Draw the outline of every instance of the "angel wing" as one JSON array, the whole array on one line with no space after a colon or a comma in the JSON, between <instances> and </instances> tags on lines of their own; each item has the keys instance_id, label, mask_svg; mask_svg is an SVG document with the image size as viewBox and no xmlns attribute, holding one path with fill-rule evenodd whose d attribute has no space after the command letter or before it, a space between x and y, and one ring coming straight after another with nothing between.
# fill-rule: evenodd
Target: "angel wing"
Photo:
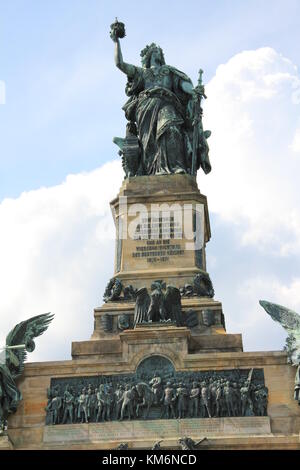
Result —
<instances>
[{"instance_id":1,"label":"angel wing","mask_svg":"<svg viewBox=\"0 0 300 470\"><path fill-rule=\"evenodd\" d=\"M175 322L177 326L182 326L183 324L182 312L181 305L181 295L179 289L173 286L168 285L167 290L165 296L165 308L169 317L173 321Z\"/></svg>"},{"instance_id":2,"label":"angel wing","mask_svg":"<svg viewBox=\"0 0 300 470\"><path fill-rule=\"evenodd\" d=\"M14 378L18 377L22 372L24 367L24 363L27 357L27 352L32 352L35 348L34 338L39 336L46 331L54 316L53 314L47 313L32 317L16 325L6 337L6 353L6 364ZM12 349L7 348L18 345L22 345L24 346L17 349L11 348Z\"/></svg>"},{"instance_id":3,"label":"angel wing","mask_svg":"<svg viewBox=\"0 0 300 470\"><path fill-rule=\"evenodd\" d=\"M137 324L142 323L147 321L147 314L150 304L151 300L146 287L141 287L137 292L136 297L136 301L134 315L134 326L135 328Z\"/></svg>"},{"instance_id":4,"label":"angel wing","mask_svg":"<svg viewBox=\"0 0 300 470\"><path fill-rule=\"evenodd\" d=\"M276 304L266 301L260 300L259 303L271 317L275 321L280 323L283 328L287 331L288 335L284 349L287 351L288 357L288 361L298 365L300 360L300 315L294 311L280 305Z\"/></svg>"},{"instance_id":5,"label":"angel wing","mask_svg":"<svg viewBox=\"0 0 300 470\"><path fill-rule=\"evenodd\" d=\"M300 315L294 311L280 305L269 302L268 301L260 300L259 303L271 317L275 321L279 322L287 331L294 330L300 329Z\"/></svg>"}]
</instances>

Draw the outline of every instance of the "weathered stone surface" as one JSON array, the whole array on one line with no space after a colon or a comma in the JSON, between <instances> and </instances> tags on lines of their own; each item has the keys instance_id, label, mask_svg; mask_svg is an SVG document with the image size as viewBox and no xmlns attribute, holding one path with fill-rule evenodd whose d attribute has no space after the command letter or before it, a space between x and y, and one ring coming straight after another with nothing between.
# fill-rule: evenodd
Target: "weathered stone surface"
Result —
<instances>
[{"instance_id":1,"label":"weathered stone surface","mask_svg":"<svg viewBox=\"0 0 300 470\"><path fill-rule=\"evenodd\" d=\"M239 419L235 418L234 424L229 420L222 432L217 432L216 425L209 439L209 448L220 449L283 448L299 449L300 409L293 397L293 388L295 368L286 363L286 352L214 352L199 354L186 354L180 362L175 354L167 349L164 345L146 344L142 354L120 361L114 361L112 357L108 362L87 359L42 363L29 363L25 365L24 376L19 386L25 398L16 414L9 419L9 434L15 448L99 448L99 443L93 444L96 437L91 438L90 435L97 432L97 425L90 431L89 437L85 444L79 441L74 442L70 441L64 445L44 442L45 417L46 413L42 406L25 406L25 402L30 401L30 390L36 402L42 404L45 400L51 377L76 377L103 374L113 374L134 372L139 363L156 349L158 354L162 354L171 360L175 366L176 370L225 370L223 369L262 367L264 371L265 383L269 390L268 415L270 419L271 434L262 434L264 429L261 425L261 418L257 421L257 417L248 417L250 423L256 422L256 434L246 434L248 424L239 423ZM130 448L136 448L151 447L152 438L147 439L142 435L130 441ZM102 441L101 448L116 448L116 442L123 442L122 438ZM176 448L176 438L167 438L163 444L166 448ZM128 421L115 424L127 429ZM196 431L193 437L203 437L202 431ZM191 424L193 428L195 419L190 419ZM205 420L207 426L210 421L207 417ZM161 421L156 421L155 428ZM100 423L109 425L113 423ZM56 428L65 426L52 426ZM229 432L233 432L232 438ZM246 429L240 431L242 427ZM168 422L173 420L164 420Z\"/></svg>"},{"instance_id":2,"label":"weathered stone surface","mask_svg":"<svg viewBox=\"0 0 300 470\"><path fill-rule=\"evenodd\" d=\"M97 356L99 357L105 355L122 355L122 346L121 342L119 338L115 339L109 339L107 338L100 341L98 340L94 340L78 342L72 342L72 356L75 360L78 357L82 357Z\"/></svg>"},{"instance_id":3,"label":"weathered stone surface","mask_svg":"<svg viewBox=\"0 0 300 470\"><path fill-rule=\"evenodd\" d=\"M111 204L117 229L117 239L115 261L115 274L125 286L131 284L135 289L145 286L149 289L152 282L157 279L162 279L167 283L179 288L184 286L184 284L193 282L193 276L202 270L206 272L205 244L210 240L210 230L208 210L206 197L200 193L194 178L189 175L166 175L160 178L154 176L140 177L124 181L118 196ZM165 224L164 220L157 222L162 216L154 212L153 205L168 204L174 218L171 228L175 235L164 239L150 240L134 238L131 230L132 224L136 219L137 214L130 209L136 204L140 204L138 211L141 216L142 229L147 231L150 224ZM202 220L199 224L198 234L202 231L203 245L201 253L187 247L194 243L188 236L194 232L193 219L196 209L203 214ZM183 236L176 236L180 225L179 221L183 212L187 213L187 207L191 207L191 216L184 219ZM118 197L127 197L126 206ZM122 240L120 231L122 231Z\"/></svg>"},{"instance_id":4,"label":"weathered stone surface","mask_svg":"<svg viewBox=\"0 0 300 470\"><path fill-rule=\"evenodd\" d=\"M9 421L9 434L16 449L56 449L113 449L122 441L129 442L129 448L151 448L154 442L163 438L163 448L170 449L178 448L178 439L186 434L199 441L204 435L209 436L209 442L202 445L210 449L299 448L300 410L292 395L295 370L286 363L287 359L285 352L243 352L241 335L226 334L221 303L207 297L182 297L182 312L192 309L197 313L198 325L192 328L160 325L140 325L135 329L121 331L118 327L118 316L127 315L132 325L135 303L127 300L108 302L95 310L95 329L90 341L74 342L72 346L72 361L26 364L24 374L19 386L24 398L16 414ZM268 417L170 419L166 420L118 421L85 424L45 426L47 391L52 379L90 377L101 375L133 374L142 362L153 355L160 355L171 361L176 371L219 371L237 368L243 369L262 368L265 378L265 384L269 391ZM133 246L122 240L119 256L120 270L115 274L121 277L125 286L131 284L135 287L150 286L152 281L160 279L178 287L190 282L199 270L194 256L176 256L176 261L159 261L149 266L132 256ZM206 198L200 194L195 180L187 175L172 175L172 179L165 177L163 186L158 179L144 178L124 182L120 194L128 196L128 204L157 202L201 203L204 208L204 242L210 239L210 230ZM110 315L112 320L110 330L105 332L101 319L103 315ZM117 199L112 202L116 218L124 215ZM209 321L207 311L214 312L214 322ZM203 268L205 269L205 249L203 255Z\"/></svg>"},{"instance_id":5,"label":"weathered stone surface","mask_svg":"<svg viewBox=\"0 0 300 470\"><path fill-rule=\"evenodd\" d=\"M50 426L46 426L44 430L43 442L52 444L55 443L60 445L64 445L66 443L74 443L88 441L89 439L89 428L88 430L89 425L83 424L74 424L72 425Z\"/></svg>"},{"instance_id":6,"label":"weathered stone surface","mask_svg":"<svg viewBox=\"0 0 300 470\"><path fill-rule=\"evenodd\" d=\"M13 448L12 442L11 441L7 435L0 435L0 450L12 450Z\"/></svg>"},{"instance_id":7,"label":"weathered stone surface","mask_svg":"<svg viewBox=\"0 0 300 470\"><path fill-rule=\"evenodd\" d=\"M243 418L226 418L167 420L161 420L157 421L151 420L100 423L94 424L46 426L44 432L43 443L62 445L69 442L89 442L122 440L147 439L179 438L183 436L193 436L244 435L252 435L270 434L270 417L245 417Z\"/></svg>"}]
</instances>

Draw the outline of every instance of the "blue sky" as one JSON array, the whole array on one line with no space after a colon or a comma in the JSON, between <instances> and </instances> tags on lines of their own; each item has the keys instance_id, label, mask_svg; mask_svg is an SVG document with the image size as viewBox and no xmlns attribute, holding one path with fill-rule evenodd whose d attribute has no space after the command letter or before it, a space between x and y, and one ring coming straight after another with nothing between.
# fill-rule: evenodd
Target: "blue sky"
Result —
<instances>
[{"instance_id":1,"label":"blue sky","mask_svg":"<svg viewBox=\"0 0 300 470\"><path fill-rule=\"evenodd\" d=\"M69 173L93 169L117 154L110 138L115 133L122 132L123 122L120 106L124 101L124 78L114 69L113 56L113 45L109 37L109 26L116 15L126 23L127 35L123 42L124 56L128 61L139 62L139 53L145 44L154 40L162 45L168 62L182 68L195 82L200 65L205 71L205 82L212 77L218 65L242 50L268 46L272 47L298 64L299 60L299 28L300 4L296 1L187 1L183 7L180 1L153 1L142 8L143 3L134 1L123 2L62 0L24 1L15 0L1 1L0 34L0 78L6 82L6 106L0 108L0 199L9 196L16 197L23 191L59 183ZM86 73L96 75L95 80L88 76L84 86L84 70L78 71L86 65L88 69ZM80 83L72 83L72 74L76 74Z\"/></svg>"},{"instance_id":2,"label":"blue sky","mask_svg":"<svg viewBox=\"0 0 300 470\"><path fill-rule=\"evenodd\" d=\"M116 194L122 180L117 150L112 141L113 135L124 136L125 122L121 108L126 99L124 92L125 78L114 66L112 41L109 37L109 27L116 16L126 24L127 37L122 41L124 60L138 64L140 50L153 40L162 46L168 63L186 72L196 82L199 67L204 68L208 99L204 109L204 121L212 131L211 144L212 175L199 175L200 189L207 195L211 213L212 239L208 246L208 268L215 286L216 298L222 301L229 332L243 332L245 349L278 349L282 347L285 334L260 311L257 300L264 298L300 310L299 199L298 195L300 106L293 94L297 91L300 33L299 29L300 1L165 1L139 2L135 1L55 0L32 1L0 0L0 79L6 83L6 104L0 106L0 223L2 228L0 277L4 292L0 303L1 315L7 316L2 328L9 328L11 321L44 311L55 310L58 327L62 328L76 310L76 319L67 339L61 335L57 348L50 358L68 358L72 339L88 339L92 326L92 308L101 303L103 289L113 270L113 241L99 241L99 232L112 230L107 201ZM41 348L41 359L49 358L49 352ZM94 197L98 198L99 207L95 207ZM90 218L81 211L84 206ZM82 311L86 319L82 327ZM74 300L64 299L67 294Z\"/></svg>"}]
</instances>

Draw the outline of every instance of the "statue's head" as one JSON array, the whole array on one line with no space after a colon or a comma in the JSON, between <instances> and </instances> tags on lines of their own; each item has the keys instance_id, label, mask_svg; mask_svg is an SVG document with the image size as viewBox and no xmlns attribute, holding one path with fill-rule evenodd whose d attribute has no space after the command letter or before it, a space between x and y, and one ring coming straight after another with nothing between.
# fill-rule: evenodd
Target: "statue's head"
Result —
<instances>
[{"instance_id":1,"label":"statue's head","mask_svg":"<svg viewBox=\"0 0 300 470\"><path fill-rule=\"evenodd\" d=\"M156 59L156 61L160 63L160 65L164 65L165 61L163 51L160 46L159 46L154 43L153 43L149 45L148 45L142 50L140 55L141 55L142 66L145 68L149 68L151 64L151 60L152 56Z\"/></svg>"}]
</instances>

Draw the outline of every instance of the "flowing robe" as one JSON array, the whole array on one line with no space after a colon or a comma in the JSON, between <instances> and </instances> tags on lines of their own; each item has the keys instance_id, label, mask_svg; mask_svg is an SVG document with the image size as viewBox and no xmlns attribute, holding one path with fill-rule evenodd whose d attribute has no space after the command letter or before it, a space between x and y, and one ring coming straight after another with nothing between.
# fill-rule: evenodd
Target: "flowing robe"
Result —
<instances>
[{"instance_id":1,"label":"flowing robe","mask_svg":"<svg viewBox=\"0 0 300 470\"><path fill-rule=\"evenodd\" d=\"M13 413L16 411L18 403L22 398L21 392L18 390L14 380L8 368L5 364L0 364L0 386L1 390L0 397L0 404L2 411L2 413L5 420L9 413Z\"/></svg>"},{"instance_id":2,"label":"flowing robe","mask_svg":"<svg viewBox=\"0 0 300 470\"><path fill-rule=\"evenodd\" d=\"M129 80L127 87L127 94L131 96L123 108L127 119L136 123L142 150L142 156L140 168L138 174L155 174L188 173L191 166L191 161L187 161L188 156L191 156L191 144L188 138L186 126L186 106L191 96L181 90L181 81L192 83L190 79L183 73L172 67L164 65L159 68L158 72L154 73L149 69L135 67L135 76Z\"/></svg>"}]
</instances>

